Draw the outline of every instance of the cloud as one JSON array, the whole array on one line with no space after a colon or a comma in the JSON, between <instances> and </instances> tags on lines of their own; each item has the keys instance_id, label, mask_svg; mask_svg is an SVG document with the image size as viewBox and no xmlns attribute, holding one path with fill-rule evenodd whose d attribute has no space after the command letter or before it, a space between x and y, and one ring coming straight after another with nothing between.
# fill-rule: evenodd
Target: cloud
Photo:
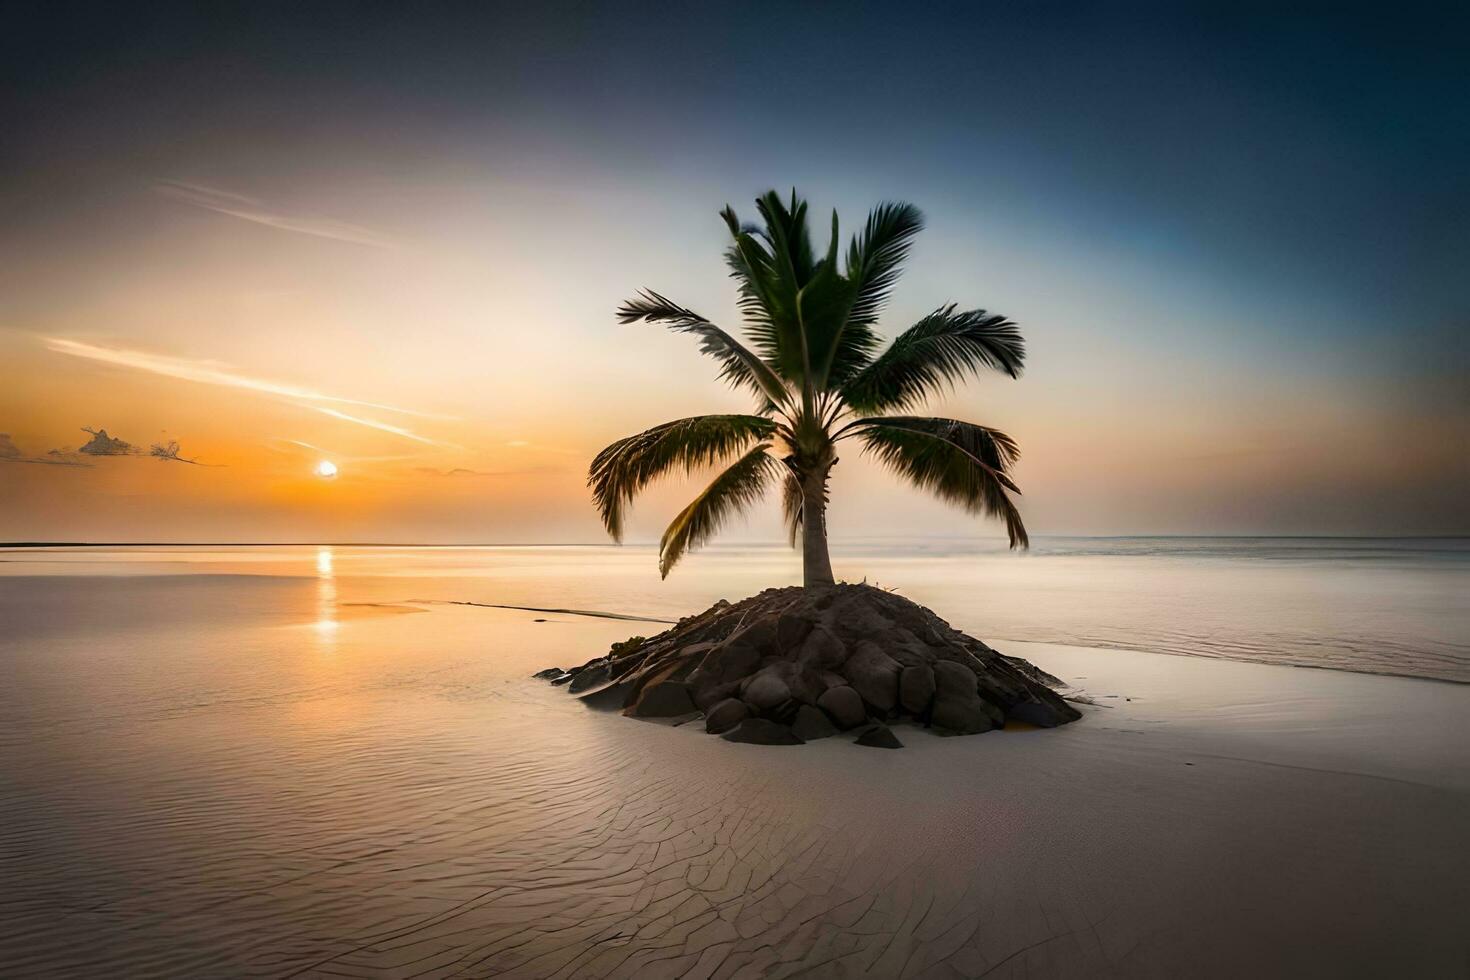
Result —
<instances>
[{"instance_id":1,"label":"cloud","mask_svg":"<svg viewBox=\"0 0 1470 980\"><path fill-rule=\"evenodd\" d=\"M561 472L561 468L553 467L533 467L491 471L482 471L461 467L443 470L432 467L417 467L415 471L429 475L445 477L493 477L510 476L554 472Z\"/></svg>"},{"instance_id":2,"label":"cloud","mask_svg":"<svg viewBox=\"0 0 1470 980\"><path fill-rule=\"evenodd\" d=\"M523 439L517 439L504 443L507 448L524 449L539 452L571 456L583 455L580 451L567 449L533 442Z\"/></svg>"},{"instance_id":3,"label":"cloud","mask_svg":"<svg viewBox=\"0 0 1470 980\"><path fill-rule=\"evenodd\" d=\"M82 456L146 456L162 460L205 466L219 464L206 464L182 456L179 443L173 440L153 444L147 451L122 439L110 436L105 429L83 428L92 438L78 449L52 449L43 457L29 457L24 455L7 434L0 433L0 462L14 462L91 467L91 463L83 461Z\"/></svg>"},{"instance_id":4,"label":"cloud","mask_svg":"<svg viewBox=\"0 0 1470 980\"><path fill-rule=\"evenodd\" d=\"M429 445L448 448L454 448L445 443L441 443L413 432L405 428L378 421L355 416L324 406L312 406L319 412L327 416L386 432Z\"/></svg>"},{"instance_id":5,"label":"cloud","mask_svg":"<svg viewBox=\"0 0 1470 980\"><path fill-rule=\"evenodd\" d=\"M82 430L92 435L92 439L76 450L82 454L98 456L113 456L132 455L138 452L132 445L120 439L109 437L105 429L95 430L84 427Z\"/></svg>"},{"instance_id":6,"label":"cloud","mask_svg":"<svg viewBox=\"0 0 1470 980\"><path fill-rule=\"evenodd\" d=\"M290 450L281 449L282 445L306 450L334 460L346 460L356 462L398 462L422 458L424 454L419 451L394 454L378 454L368 455L342 452L338 450L330 449L297 439L275 437L267 444L276 452L290 452L294 455L299 455Z\"/></svg>"},{"instance_id":7,"label":"cloud","mask_svg":"<svg viewBox=\"0 0 1470 980\"><path fill-rule=\"evenodd\" d=\"M382 249L395 249L399 245L391 236L369 228L314 215L289 214L272 209L259 199L203 186L174 181L158 181L154 188L159 194L196 207L282 230Z\"/></svg>"},{"instance_id":8,"label":"cloud","mask_svg":"<svg viewBox=\"0 0 1470 980\"><path fill-rule=\"evenodd\" d=\"M217 361L182 358L121 348L110 347L57 337L42 337L42 343L53 352L188 381L242 389L299 401L333 403L359 406L425 418L447 418L384 404L336 396L310 389L247 376L235 372L227 365Z\"/></svg>"},{"instance_id":9,"label":"cloud","mask_svg":"<svg viewBox=\"0 0 1470 980\"><path fill-rule=\"evenodd\" d=\"M371 408L415 417L444 420L452 417L420 412L395 406L332 395L315 390L242 375L230 370L229 366L216 361L181 358L121 348L109 347L58 337L42 337L43 344L54 352L177 379L256 392L289 400L301 407L311 408L328 416L433 446L448 446L405 428L350 414L318 404L299 404L323 402Z\"/></svg>"},{"instance_id":10,"label":"cloud","mask_svg":"<svg viewBox=\"0 0 1470 980\"><path fill-rule=\"evenodd\" d=\"M195 459L184 458L180 454L180 446L177 441L171 440L165 443L156 443L151 446L148 453L151 457L166 461L172 461L196 465L224 465L222 464L204 464Z\"/></svg>"},{"instance_id":11,"label":"cloud","mask_svg":"<svg viewBox=\"0 0 1470 980\"><path fill-rule=\"evenodd\" d=\"M0 463L17 463L47 465L76 466L85 467L91 465L67 455L54 450L45 457L36 457L26 456L16 444L8 433L0 433Z\"/></svg>"}]
</instances>

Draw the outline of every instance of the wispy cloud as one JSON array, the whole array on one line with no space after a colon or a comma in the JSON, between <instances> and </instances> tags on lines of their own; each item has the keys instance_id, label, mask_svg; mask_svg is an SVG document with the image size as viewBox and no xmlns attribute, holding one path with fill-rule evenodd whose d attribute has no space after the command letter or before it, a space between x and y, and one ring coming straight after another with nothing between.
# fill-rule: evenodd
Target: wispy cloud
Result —
<instances>
[{"instance_id":1,"label":"wispy cloud","mask_svg":"<svg viewBox=\"0 0 1470 980\"><path fill-rule=\"evenodd\" d=\"M166 197L200 208L278 229L377 248L390 249L398 247L398 243L389 235L372 229L320 216L288 213L274 209L258 199L213 188L176 181L160 181L155 184L155 190Z\"/></svg>"},{"instance_id":2,"label":"wispy cloud","mask_svg":"<svg viewBox=\"0 0 1470 980\"><path fill-rule=\"evenodd\" d=\"M218 361L182 358L128 349L103 346L59 337L43 337L43 344L54 352L189 381L248 390L298 401L351 405L426 418L446 419L446 417L385 404L337 396L306 388L240 374Z\"/></svg>"},{"instance_id":3,"label":"wispy cloud","mask_svg":"<svg viewBox=\"0 0 1470 980\"><path fill-rule=\"evenodd\" d=\"M455 448L448 444L436 441L413 432L405 428L374 420L355 416L324 406L312 406L320 413L337 419L354 423L396 435L425 444L445 448Z\"/></svg>"},{"instance_id":4,"label":"wispy cloud","mask_svg":"<svg viewBox=\"0 0 1470 980\"><path fill-rule=\"evenodd\" d=\"M514 439L503 444L507 447L514 449L522 449L531 451L570 456L582 455L580 451L551 446L522 439Z\"/></svg>"},{"instance_id":5,"label":"wispy cloud","mask_svg":"<svg viewBox=\"0 0 1470 980\"><path fill-rule=\"evenodd\" d=\"M420 451L403 454L378 454L368 455L353 453L348 453L292 438L275 438L269 446L277 452L293 452L280 447L285 446L295 447L335 460L347 460L357 462L399 462L420 459L425 455Z\"/></svg>"},{"instance_id":6,"label":"wispy cloud","mask_svg":"<svg viewBox=\"0 0 1470 980\"><path fill-rule=\"evenodd\" d=\"M91 464L74 459L53 450L52 454L55 458L33 457L0 457L0 463L15 463L90 468Z\"/></svg>"},{"instance_id":7,"label":"wispy cloud","mask_svg":"<svg viewBox=\"0 0 1470 980\"><path fill-rule=\"evenodd\" d=\"M556 472L562 472L559 467L530 467L513 469L486 471L460 467L448 469L440 469L432 467L417 467L416 471L425 474L436 476L456 478L461 477L493 477L510 476Z\"/></svg>"},{"instance_id":8,"label":"wispy cloud","mask_svg":"<svg viewBox=\"0 0 1470 980\"><path fill-rule=\"evenodd\" d=\"M91 465L54 450L45 457L27 456L15 443L9 433L0 433L0 463L15 463L86 467Z\"/></svg>"}]
</instances>

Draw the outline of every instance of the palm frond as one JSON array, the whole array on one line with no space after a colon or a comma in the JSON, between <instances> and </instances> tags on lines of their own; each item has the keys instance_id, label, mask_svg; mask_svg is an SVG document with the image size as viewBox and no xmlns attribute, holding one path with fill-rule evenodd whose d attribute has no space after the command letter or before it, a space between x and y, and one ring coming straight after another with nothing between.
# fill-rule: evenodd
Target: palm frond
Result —
<instances>
[{"instance_id":1,"label":"palm frond","mask_svg":"<svg viewBox=\"0 0 1470 980\"><path fill-rule=\"evenodd\" d=\"M913 205L886 201L871 212L862 231L853 237L848 249L845 274L841 278L842 288L831 297L838 308L833 336L826 342L820 380L823 389L838 389L871 362L880 341L876 329L878 317L902 270L902 265L914 238L923 228L922 213ZM835 272L835 218L834 214L834 247L831 264Z\"/></svg>"},{"instance_id":2,"label":"palm frond","mask_svg":"<svg viewBox=\"0 0 1470 980\"><path fill-rule=\"evenodd\" d=\"M766 452L771 446L764 442L752 449L716 477L707 488L676 516L662 536L660 543L660 574L665 577L686 552L702 545L714 536L727 519L757 501L771 480L779 474L779 463Z\"/></svg>"},{"instance_id":3,"label":"palm frond","mask_svg":"<svg viewBox=\"0 0 1470 980\"><path fill-rule=\"evenodd\" d=\"M676 420L612 443L596 456L590 468L588 482L603 523L614 540L622 540L624 508L653 480L675 468L692 469L717 462L775 434L778 425L770 419L755 415L708 415Z\"/></svg>"},{"instance_id":4,"label":"palm frond","mask_svg":"<svg viewBox=\"0 0 1470 980\"><path fill-rule=\"evenodd\" d=\"M808 207L806 202L797 197L793 188L788 206L773 189L757 198L756 205L765 225L764 232L769 244L778 275L788 280L792 292L799 290L812 276L816 264L806 218Z\"/></svg>"},{"instance_id":5,"label":"palm frond","mask_svg":"<svg viewBox=\"0 0 1470 980\"><path fill-rule=\"evenodd\" d=\"M719 377L735 386L748 388L773 405L784 405L790 400L784 384L771 366L725 331L691 310L681 307L654 291L643 290L616 310L619 322L626 324L641 321L667 324L672 330L696 335L700 340L700 351L718 360L723 368Z\"/></svg>"},{"instance_id":6,"label":"palm frond","mask_svg":"<svg viewBox=\"0 0 1470 980\"><path fill-rule=\"evenodd\" d=\"M910 419L903 421L930 423L926 426L878 424L885 420L871 419L855 430L855 435L865 443L865 449L886 466L919 487L972 513L1001 518L1005 521L1011 548L1029 547L1029 539L1018 510L1007 494L1020 491L1006 474L960 444L949 440L941 434L953 423L950 419ZM1000 454L1001 435L990 430L991 450ZM1012 447L1009 451L1014 459L1014 442L1006 436L1002 441ZM978 433L967 433L974 443Z\"/></svg>"},{"instance_id":7,"label":"palm frond","mask_svg":"<svg viewBox=\"0 0 1470 980\"><path fill-rule=\"evenodd\" d=\"M1005 475L1020 458L1020 448L1013 438L1000 430L954 419L912 416L880 416L856 419L843 428L855 435L867 428L885 428L913 432L937 437L953 444L988 466Z\"/></svg>"},{"instance_id":8,"label":"palm frond","mask_svg":"<svg viewBox=\"0 0 1470 980\"><path fill-rule=\"evenodd\" d=\"M767 228L742 224L728 205L722 213L734 241L726 253L726 260L739 291L738 302L753 346L784 378L798 382L803 372L802 342L797 305L798 286L793 273L797 263L784 253L778 253L774 242L786 243L786 236ZM773 207L782 215L787 214L778 199L772 204L763 200L762 214L770 213Z\"/></svg>"},{"instance_id":9,"label":"palm frond","mask_svg":"<svg viewBox=\"0 0 1470 980\"><path fill-rule=\"evenodd\" d=\"M856 294L850 315L852 321L869 325L875 324L883 306L897 281L914 237L923 229L924 219L921 211L913 205L900 202L884 202L870 212L862 233L854 237L848 251L846 275L856 286Z\"/></svg>"},{"instance_id":10,"label":"palm frond","mask_svg":"<svg viewBox=\"0 0 1470 980\"><path fill-rule=\"evenodd\" d=\"M1014 378L1020 375L1026 351L1018 327L1002 315L979 310L957 312L953 303L935 311L898 336L884 353L857 374L842 388L843 397L855 410L869 412L909 406L940 392L966 374L977 374L982 367L994 368Z\"/></svg>"}]
</instances>

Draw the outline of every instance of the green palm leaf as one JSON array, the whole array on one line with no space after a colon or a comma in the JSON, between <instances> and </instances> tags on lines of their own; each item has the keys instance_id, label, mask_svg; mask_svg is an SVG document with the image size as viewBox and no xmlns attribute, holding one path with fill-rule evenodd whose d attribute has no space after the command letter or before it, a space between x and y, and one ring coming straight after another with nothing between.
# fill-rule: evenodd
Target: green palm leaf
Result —
<instances>
[{"instance_id":1,"label":"green palm leaf","mask_svg":"<svg viewBox=\"0 0 1470 980\"><path fill-rule=\"evenodd\" d=\"M664 578L686 552L702 545L715 535L726 520L758 500L772 479L779 475L780 464L766 452L771 446L763 443L753 448L716 477L707 488L676 516L660 540L660 573Z\"/></svg>"},{"instance_id":2,"label":"green palm leaf","mask_svg":"<svg viewBox=\"0 0 1470 980\"><path fill-rule=\"evenodd\" d=\"M967 374L977 374L982 367L997 369L1014 378L1019 376L1026 352L1018 327L1002 315L979 310L957 312L953 303L935 311L898 336L884 353L856 375L841 390L846 401L857 411L867 412L909 406L938 393Z\"/></svg>"},{"instance_id":3,"label":"green palm leaf","mask_svg":"<svg viewBox=\"0 0 1470 980\"><path fill-rule=\"evenodd\" d=\"M985 438L977 432L960 433L961 442L951 441L944 433L964 424L944 419L910 419L907 425L888 425L881 419L867 420L852 432L880 462L919 487L972 513L1002 518L1006 524L1011 547L1029 547L1029 539L1018 511L1007 492L1020 492L1006 474L983 460ZM989 433L990 448L1002 459L1000 445L1009 444L1013 458L1014 441L993 430L983 430ZM982 452L978 455L961 443L967 440Z\"/></svg>"},{"instance_id":4,"label":"green palm leaf","mask_svg":"<svg viewBox=\"0 0 1470 980\"><path fill-rule=\"evenodd\" d=\"M923 214L915 205L898 202L884 202L870 213L862 233L854 238L848 250L846 275L856 285L856 294L849 317L853 321L869 325L875 324L883 306L897 281L914 238L923 228Z\"/></svg>"},{"instance_id":5,"label":"green palm leaf","mask_svg":"<svg viewBox=\"0 0 1470 980\"><path fill-rule=\"evenodd\" d=\"M879 342L876 326L879 315L902 271L902 265L916 236L923 227L922 213L914 205L886 201L871 212L861 233L853 237L847 253L841 316L836 333L828 345L820 380L824 389L839 388L871 361Z\"/></svg>"},{"instance_id":6,"label":"green palm leaf","mask_svg":"<svg viewBox=\"0 0 1470 980\"><path fill-rule=\"evenodd\" d=\"M624 510L638 492L660 476L675 468L689 470L723 460L757 442L771 438L777 430L777 423L765 417L753 415L708 415L668 422L641 433L614 442L596 456L590 468L588 482L604 525L614 540L621 540Z\"/></svg>"},{"instance_id":7,"label":"green palm leaf","mask_svg":"<svg viewBox=\"0 0 1470 980\"><path fill-rule=\"evenodd\" d=\"M882 416L854 420L844 430L860 430L874 427L905 431L928 435L950 442L988 466L1004 474L1020 459L1020 450L1014 439L1000 430L954 419L912 416Z\"/></svg>"},{"instance_id":8,"label":"green palm leaf","mask_svg":"<svg viewBox=\"0 0 1470 980\"><path fill-rule=\"evenodd\" d=\"M652 290L644 290L616 310L619 322L626 324L641 321L666 324L674 331L695 334L700 340L700 351L718 360L723 368L719 377L735 386L748 388L774 406L789 403L789 393L778 375L758 355L746 348L728 333L687 308L681 307Z\"/></svg>"},{"instance_id":9,"label":"green palm leaf","mask_svg":"<svg viewBox=\"0 0 1470 980\"><path fill-rule=\"evenodd\" d=\"M797 307L797 296L800 286L794 279L795 260L776 252L773 241L785 242L785 238L761 227L742 224L728 205L722 212L734 242L726 254L727 263L739 288L739 304L753 344L763 357L782 377L799 382L804 375L803 343ZM778 199L773 203L767 202L762 212L784 211Z\"/></svg>"}]
</instances>

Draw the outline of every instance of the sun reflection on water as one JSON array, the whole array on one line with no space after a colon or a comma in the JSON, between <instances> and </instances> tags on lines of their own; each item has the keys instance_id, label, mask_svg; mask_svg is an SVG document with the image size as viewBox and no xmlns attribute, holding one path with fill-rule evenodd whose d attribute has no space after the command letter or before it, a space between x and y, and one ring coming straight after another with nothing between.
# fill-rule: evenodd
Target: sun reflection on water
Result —
<instances>
[{"instance_id":1,"label":"sun reflection on water","mask_svg":"<svg viewBox=\"0 0 1470 980\"><path fill-rule=\"evenodd\" d=\"M334 638L338 626L337 611L337 588L335 580L333 550L329 547L320 547L317 552L316 559L317 581L317 616L314 626L320 637L326 642Z\"/></svg>"}]
</instances>

